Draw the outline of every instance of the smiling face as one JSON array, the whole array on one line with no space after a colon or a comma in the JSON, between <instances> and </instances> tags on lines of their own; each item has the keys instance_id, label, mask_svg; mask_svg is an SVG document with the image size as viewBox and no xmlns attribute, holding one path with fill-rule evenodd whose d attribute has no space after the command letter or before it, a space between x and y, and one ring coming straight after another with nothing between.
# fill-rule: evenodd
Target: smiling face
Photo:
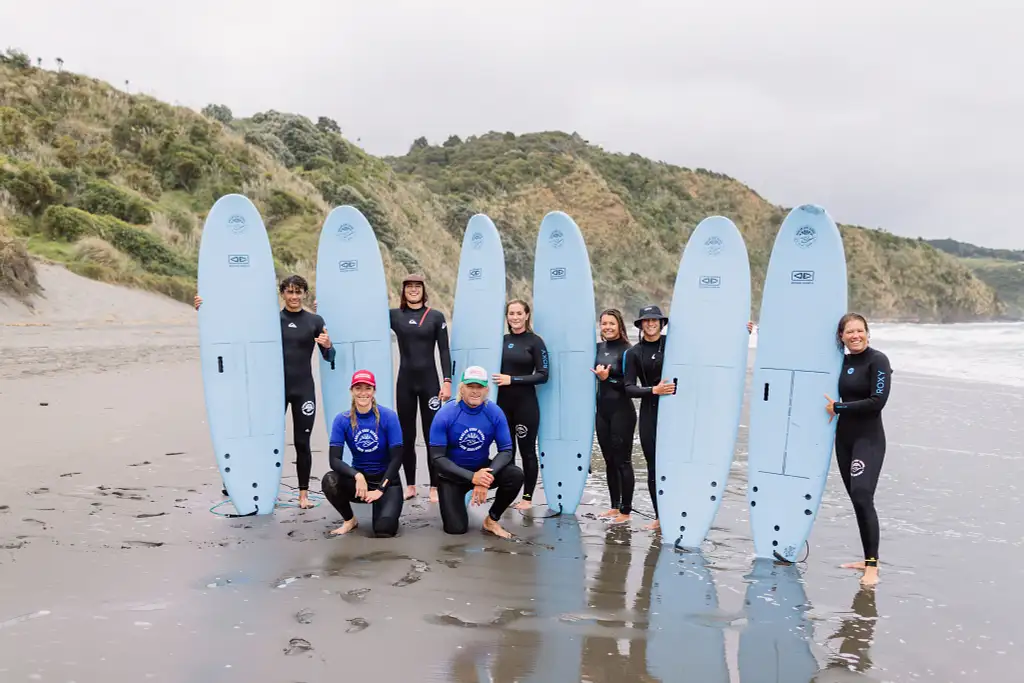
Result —
<instances>
[{"instance_id":1,"label":"smiling face","mask_svg":"<svg viewBox=\"0 0 1024 683\"><path fill-rule=\"evenodd\" d=\"M601 317L600 326L602 338L607 341L615 340L619 338L621 333L617 319L612 315L606 314Z\"/></svg>"},{"instance_id":2,"label":"smiling face","mask_svg":"<svg viewBox=\"0 0 1024 683\"><path fill-rule=\"evenodd\" d=\"M661 326L661 321L656 319L647 319L642 321L642 329L645 336L649 341L655 340L660 336Z\"/></svg>"},{"instance_id":3,"label":"smiling face","mask_svg":"<svg viewBox=\"0 0 1024 683\"><path fill-rule=\"evenodd\" d=\"M482 404L488 393L488 387L474 383L463 383L461 391L463 401L469 408L475 408Z\"/></svg>"},{"instance_id":4,"label":"smiling face","mask_svg":"<svg viewBox=\"0 0 1024 683\"><path fill-rule=\"evenodd\" d=\"M283 290L282 295L287 310L294 312L301 310L303 299L306 293L303 289L294 285L290 285Z\"/></svg>"},{"instance_id":5,"label":"smiling face","mask_svg":"<svg viewBox=\"0 0 1024 683\"><path fill-rule=\"evenodd\" d=\"M422 283L416 282L410 282L405 285L404 290L405 298L408 303L415 305L421 303L423 300L423 293L424 289Z\"/></svg>"},{"instance_id":6,"label":"smiling face","mask_svg":"<svg viewBox=\"0 0 1024 683\"><path fill-rule=\"evenodd\" d=\"M525 329L527 318L527 314L524 307L521 303L516 302L509 305L507 312L507 322L511 330L515 333L520 333Z\"/></svg>"},{"instance_id":7,"label":"smiling face","mask_svg":"<svg viewBox=\"0 0 1024 683\"><path fill-rule=\"evenodd\" d=\"M860 318L850 318L845 324L842 329L841 336L841 340L845 347L852 353L860 353L866 349L868 345L868 332L866 324Z\"/></svg>"},{"instance_id":8,"label":"smiling face","mask_svg":"<svg viewBox=\"0 0 1024 683\"><path fill-rule=\"evenodd\" d=\"M374 386L361 382L354 385L351 390L353 401L359 411L365 413L371 409L375 392Z\"/></svg>"}]
</instances>

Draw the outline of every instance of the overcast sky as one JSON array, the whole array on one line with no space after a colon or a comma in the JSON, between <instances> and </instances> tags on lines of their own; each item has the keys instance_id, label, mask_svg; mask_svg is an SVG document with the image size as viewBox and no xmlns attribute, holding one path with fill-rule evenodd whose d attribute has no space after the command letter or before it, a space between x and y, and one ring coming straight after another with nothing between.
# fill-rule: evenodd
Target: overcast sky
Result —
<instances>
[{"instance_id":1,"label":"overcast sky","mask_svg":"<svg viewBox=\"0 0 1024 683\"><path fill-rule=\"evenodd\" d=\"M900 235L956 238L989 246L1024 248L1021 199L1024 185L1024 32L1024 4L1018 0L861 0L855 3L820 0L522 0L499 2L436 0L287 1L0 0L0 49L16 45L52 68L58 55L68 69L102 79L197 109L210 102L227 104L238 117L273 109L336 118L347 136L373 154L402 154L419 135L437 144L453 133L464 137L489 131L572 130L611 151L631 152L692 168L704 167L736 177L776 204L822 203L838 221L886 229Z\"/></svg>"}]
</instances>

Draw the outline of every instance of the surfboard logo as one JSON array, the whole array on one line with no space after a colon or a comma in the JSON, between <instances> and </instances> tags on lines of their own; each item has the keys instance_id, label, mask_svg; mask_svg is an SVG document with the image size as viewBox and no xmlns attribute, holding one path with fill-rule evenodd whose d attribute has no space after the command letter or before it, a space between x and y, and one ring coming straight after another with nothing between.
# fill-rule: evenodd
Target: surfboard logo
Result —
<instances>
[{"instance_id":1,"label":"surfboard logo","mask_svg":"<svg viewBox=\"0 0 1024 683\"><path fill-rule=\"evenodd\" d=\"M473 452L479 450L485 444L485 438L483 433L479 428L471 427L462 432L458 439L458 443L461 449L467 452Z\"/></svg>"},{"instance_id":2,"label":"surfboard logo","mask_svg":"<svg viewBox=\"0 0 1024 683\"><path fill-rule=\"evenodd\" d=\"M354 272L358 271L358 260L348 259L350 260L343 260L339 261L339 268L340 272Z\"/></svg>"},{"instance_id":3,"label":"surfboard logo","mask_svg":"<svg viewBox=\"0 0 1024 683\"><path fill-rule=\"evenodd\" d=\"M339 226L337 231L337 235L342 239L346 241L351 240L355 233L355 229L353 225L346 223Z\"/></svg>"},{"instance_id":4,"label":"surfboard logo","mask_svg":"<svg viewBox=\"0 0 1024 683\"><path fill-rule=\"evenodd\" d=\"M308 416L313 414L315 410L315 406L314 402L310 400L303 403L301 407L302 414Z\"/></svg>"},{"instance_id":5,"label":"surfboard logo","mask_svg":"<svg viewBox=\"0 0 1024 683\"><path fill-rule=\"evenodd\" d=\"M228 226L234 234L238 234L245 230L246 224L245 218L241 215L235 214L230 216L227 222Z\"/></svg>"},{"instance_id":6,"label":"surfboard logo","mask_svg":"<svg viewBox=\"0 0 1024 683\"><path fill-rule=\"evenodd\" d=\"M797 270L791 272L791 284L813 284L815 279L815 275L814 271L801 270Z\"/></svg>"},{"instance_id":7,"label":"surfboard logo","mask_svg":"<svg viewBox=\"0 0 1024 683\"><path fill-rule=\"evenodd\" d=\"M553 247L557 248L561 248L564 243L564 234L560 230L556 229L551 233L549 238L549 242Z\"/></svg>"},{"instance_id":8,"label":"surfboard logo","mask_svg":"<svg viewBox=\"0 0 1024 683\"><path fill-rule=\"evenodd\" d=\"M816 231L812 226L806 225L797 229L794 238L796 245L801 248L809 248L816 240Z\"/></svg>"},{"instance_id":9,"label":"surfboard logo","mask_svg":"<svg viewBox=\"0 0 1024 683\"><path fill-rule=\"evenodd\" d=\"M471 237L471 244L474 249L480 249L483 243L483 237L482 233L478 232L474 232Z\"/></svg>"},{"instance_id":10,"label":"surfboard logo","mask_svg":"<svg viewBox=\"0 0 1024 683\"><path fill-rule=\"evenodd\" d=\"M550 279L557 280L566 279L567 271L565 267L550 268Z\"/></svg>"},{"instance_id":11,"label":"surfboard logo","mask_svg":"<svg viewBox=\"0 0 1024 683\"><path fill-rule=\"evenodd\" d=\"M721 276L716 276L706 275L699 278L699 288L719 288L721 284Z\"/></svg>"},{"instance_id":12,"label":"surfboard logo","mask_svg":"<svg viewBox=\"0 0 1024 683\"><path fill-rule=\"evenodd\" d=\"M377 450L379 443L379 438L376 431L365 428L358 431L354 436L353 440L356 447L361 453L369 453Z\"/></svg>"},{"instance_id":13,"label":"surfboard logo","mask_svg":"<svg viewBox=\"0 0 1024 683\"><path fill-rule=\"evenodd\" d=\"M711 236L705 241L704 245L707 253L713 256L720 254L724 247L724 244L721 238L717 236Z\"/></svg>"},{"instance_id":14,"label":"surfboard logo","mask_svg":"<svg viewBox=\"0 0 1024 683\"><path fill-rule=\"evenodd\" d=\"M468 275L469 280L478 280L482 279L483 275L483 268L471 268Z\"/></svg>"},{"instance_id":15,"label":"surfboard logo","mask_svg":"<svg viewBox=\"0 0 1024 683\"><path fill-rule=\"evenodd\" d=\"M228 257L228 261L229 267L249 267L250 263L250 259L248 254L230 254Z\"/></svg>"}]
</instances>

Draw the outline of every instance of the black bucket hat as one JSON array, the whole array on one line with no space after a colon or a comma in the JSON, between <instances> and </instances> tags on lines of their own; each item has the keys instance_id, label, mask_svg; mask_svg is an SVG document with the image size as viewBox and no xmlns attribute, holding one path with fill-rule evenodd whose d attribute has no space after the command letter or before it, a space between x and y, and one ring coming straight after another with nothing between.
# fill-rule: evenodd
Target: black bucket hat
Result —
<instances>
[{"instance_id":1,"label":"black bucket hat","mask_svg":"<svg viewBox=\"0 0 1024 683\"><path fill-rule=\"evenodd\" d=\"M640 309L638 317L634 322L634 326L639 329L642 328L642 321L644 320L653 319L660 320L663 328L667 325L670 320L666 317L665 317L659 307L655 305L650 305Z\"/></svg>"}]
</instances>

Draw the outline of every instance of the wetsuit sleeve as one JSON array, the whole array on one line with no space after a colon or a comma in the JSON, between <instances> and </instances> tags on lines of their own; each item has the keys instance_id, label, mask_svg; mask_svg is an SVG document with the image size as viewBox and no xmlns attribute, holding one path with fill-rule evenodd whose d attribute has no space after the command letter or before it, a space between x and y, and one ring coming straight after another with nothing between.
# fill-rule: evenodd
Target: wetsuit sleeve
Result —
<instances>
[{"instance_id":1,"label":"wetsuit sleeve","mask_svg":"<svg viewBox=\"0 0 1024 683\"><path fill-rule=\"evenodd\" d=\"M512 384L527 385L539 385L547 382L549 374L549 367L548 354L546 346L541 338L537 335L531 348L531 354L533 358L535 370L531 375L513 376L509 379Z\"/></svg>"},{"instance_id":2,"label":"wetsuit sleeve","mask_svg":"<svg viewBox=\"0 0 1024 683\"><path fill-rule=\"evenodd\" d=\"M342 455L342 446L332 444L329 448L329 462L331 469L341 474L354 478L358 472L350 465L344 462Z\"/></svg>"},{"instance_id":3,"label":"wetsuit sleeve","mask_svg":"<svg viewBox=\"0 0 1024 683\"><path fill-rule=\"evenodd\" d=\"M333 341L329 348L325 348L317 344L323 358L328 362L333 362L336 356L336 352ZM322 316L314 314L315 320L314 338L319 336L324 331L325 323Z\"/></svg>"},{"instance_id":4,"label":"wetsuit sleeve","mask_svg":"<svg viewBox=\"0 0 1024 683\"><path fill-rule=\"evenodd\" d=\"M495 442L498 448L498 452L491 462L489 466L494 476L502 469L512 461L512 442L510 429L504 411L499 408L494 404L489 404L495 409L492 411L492 421L495 431Z\"/></svg>"},{"instance_id":5,"label":"wetsuit sleeve","mask_svg":"<svg viewBox=\"0 0 1024 683\"><path fill-rule=\"evenodd\" d=\"M633 347L623 354L623 360L624 368L623 372L624 378L624 387L626 395L631 398L638 398L653 394L652 387L637 386L637 371L638 353L632 351L638 347Z\"/></svg>"},{"instance_id":6,"label":"wetsuit sleeve","mask_svg":"<svg viewBox=\"0 0 1024 683\"><path fill-rule=\"evenodd\" d=\"M451 381L452 370L448 331L446 321L444 315L438 311L439 320L437 324L436 340L442 371L442 379L446 381Z\"/></svg>"},{"instance_id":7,"label":"wetsuit sleeve","mask_svg":"<svg viewBox=\"0 0 1024 683\"><path fill-rule=\"evenodd\" d=\"M344 462L342 455L343 446L346 442L347 430L349 426L348 417L345 413L340 413L335 419L332 425L331 437L329 443L329 465L331 469L339 473L354 477L357 472L352 466Z\"/></svg>"},{"instance_id":8,"label":"wetsuit sleeve","mask_svg":"<svg viewBox=\"0 0 1024 683\"><path fill-rule=\"evenodd\" d=\"M431 424L428 452L436 472L442 473L453 480L471 483L474 473L455 464L447 455L447 432L449 419L453 412L442 409L434 418Z\"/></svg>"},{"instance_id":9,"label":"wetsuit sleeve","mask_svg":"<svg viewBox=\"0 0 1024 683\"><path fill-rule=\"evenodd\" d=\"M872 392L867 398L848 402L837 402L832 406L837 415L849 414L856 415L866 415L880 412L887 402L891 381L891 367L887 357L883 354L879 353L868 365L870 375L873 386Z\"/></svg>"},{"instance_id":10,"label":"wetsuit sleeve","mask_svg":"<svg viewBox=\"0 0 1024 683\"><path fill-rule=\"evenodd\" d=\"M390 458L388 467L383 478L389 483L395 481L401 466L404 452L403 447L403 437L400 425L395 414L391 412L382 413L382 420L389 449Z\"/></svg>"}]
</instances>

